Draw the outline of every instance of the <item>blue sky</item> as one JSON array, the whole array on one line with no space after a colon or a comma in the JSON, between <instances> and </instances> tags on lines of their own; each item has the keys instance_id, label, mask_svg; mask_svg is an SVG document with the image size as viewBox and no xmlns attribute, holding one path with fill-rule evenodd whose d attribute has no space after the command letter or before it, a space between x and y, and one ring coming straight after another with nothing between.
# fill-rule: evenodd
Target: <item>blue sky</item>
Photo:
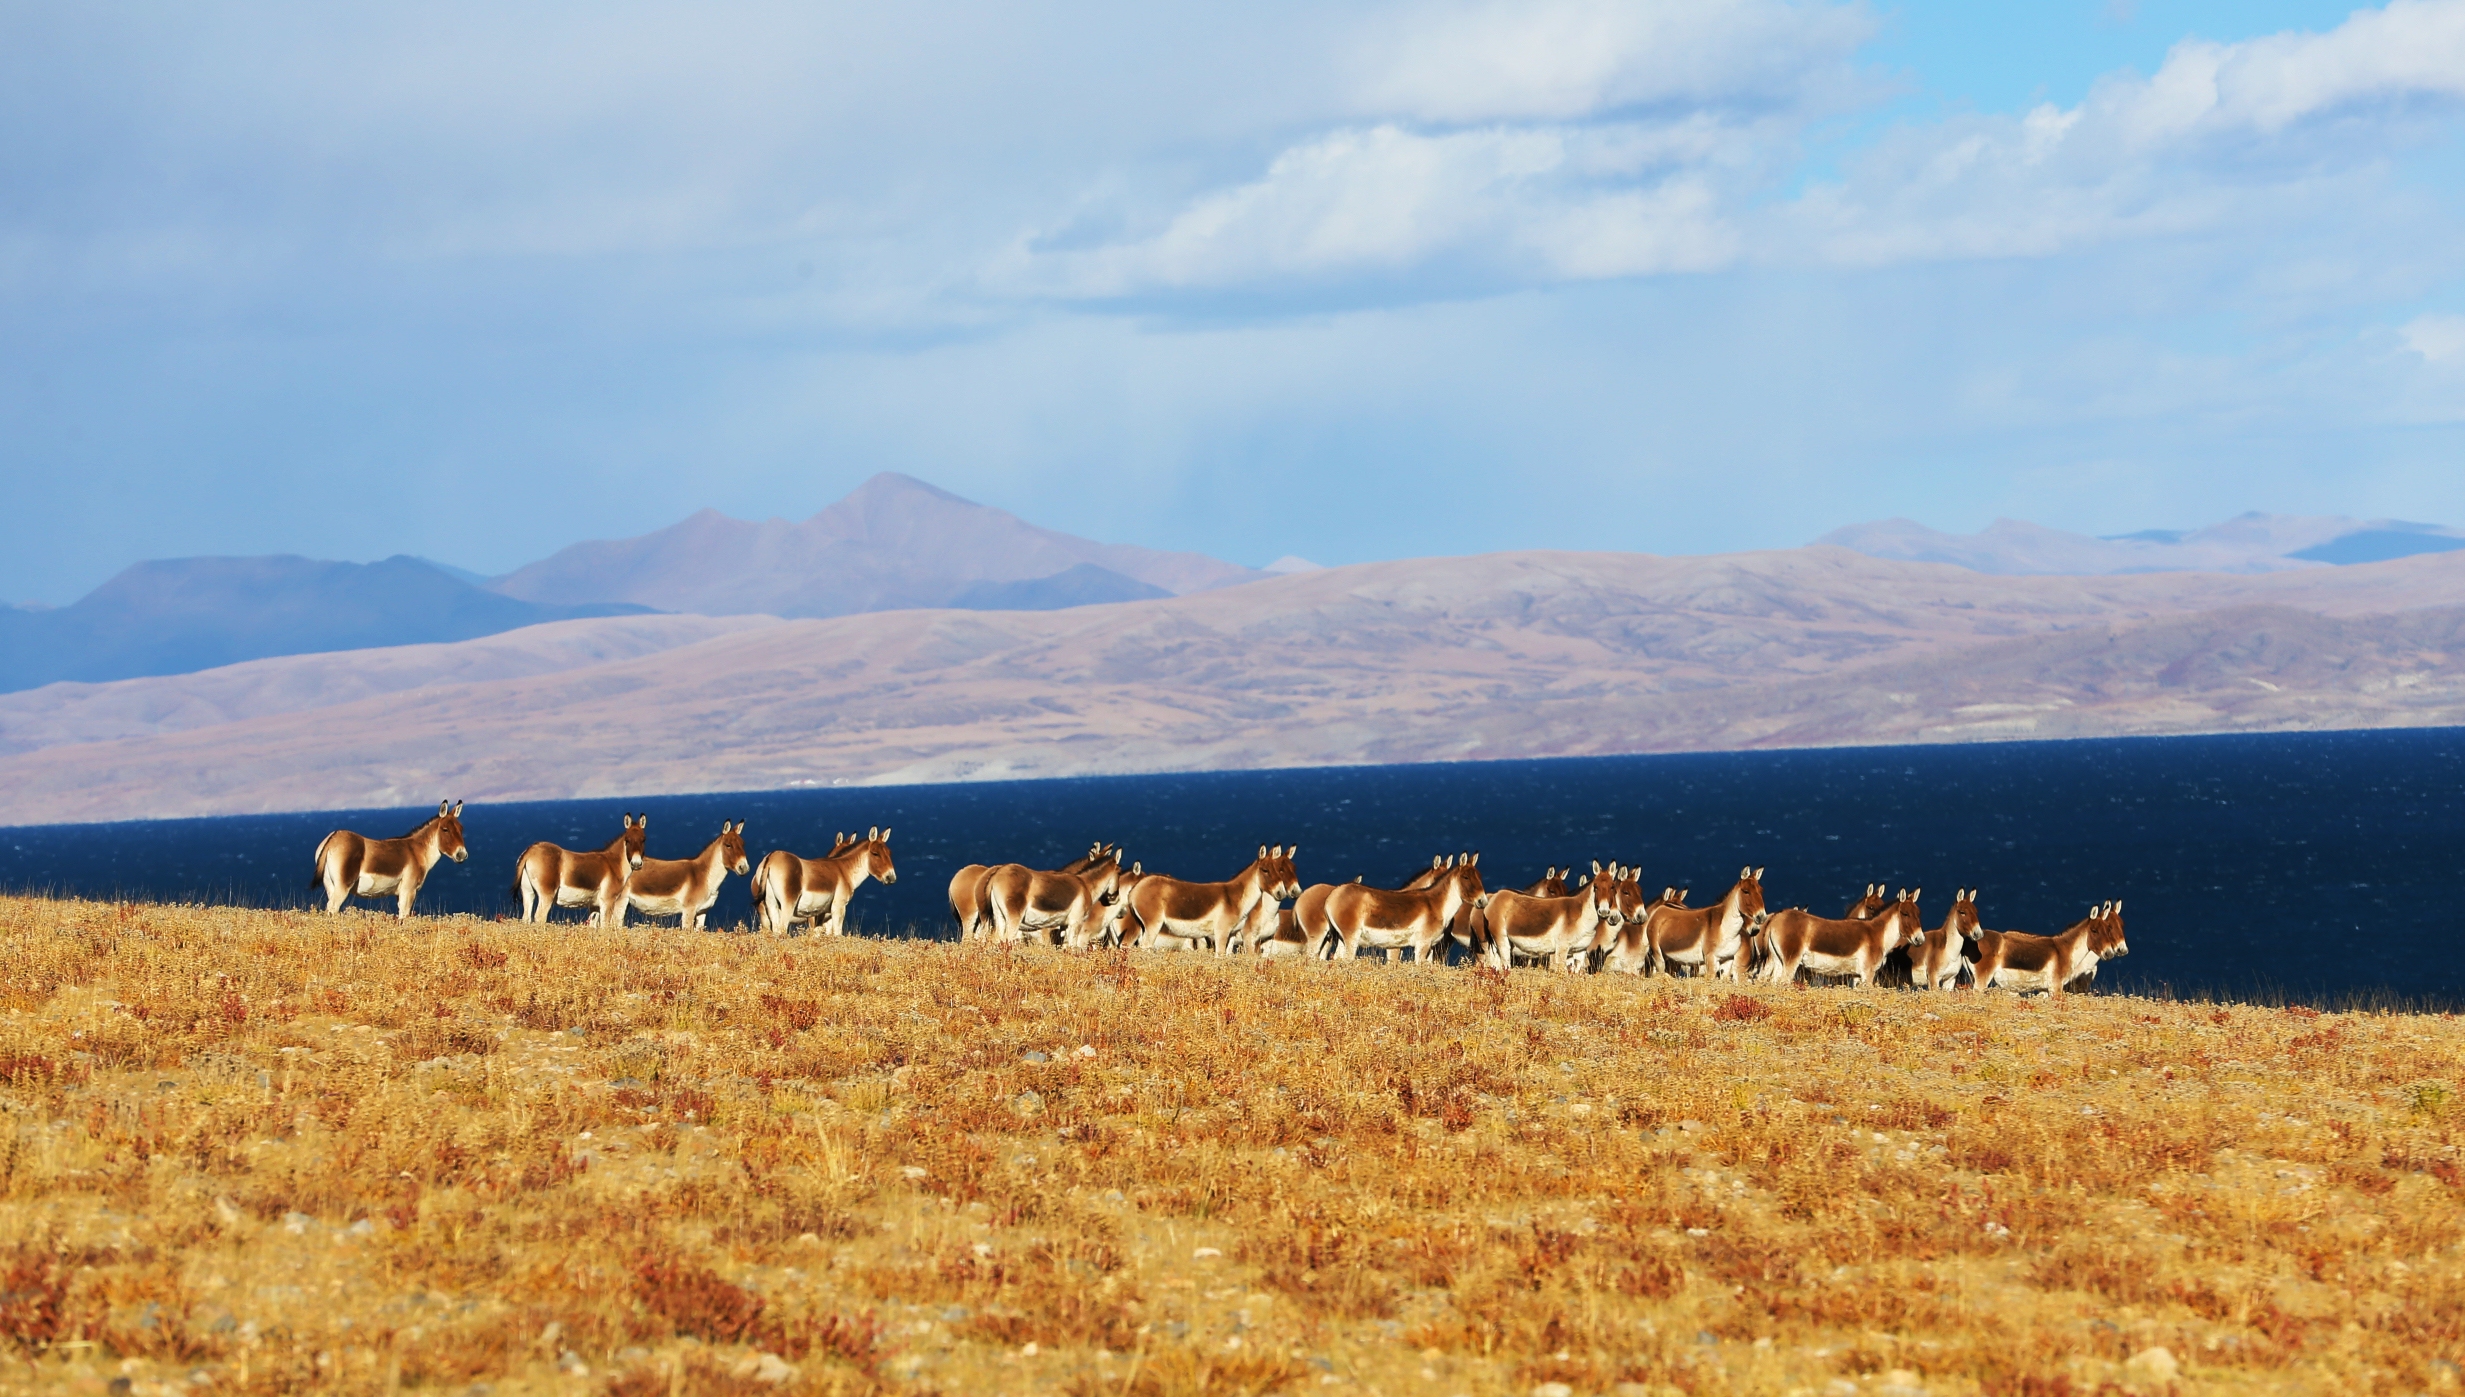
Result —
<instances>
[{"instance_id":1,"label":"blue sky","mask_svg":"<svg viewBox=\"0 0 2465 1397\"><path fill-rule=\"evenodd\" d=\"M904 470L1058 528L1261 563L1289 552L1328 562L1525 547L1708 551L1798 544L1837 525L1896 514L1963 531L2003 514L2096 533L2206 523L2246 509L2465 521L2465 0L2401 0L2385 7L2054 0L2025 5L1739 0L1236 6L919 3L906 5L163 7L0 5L0 450L15 545L0 556L0 600L66 602L135 559L201 553L418 554L496 572L583 538L643 533L707 505L744 517L809 515L877 469Z\"/></svg>"}]
</instances>

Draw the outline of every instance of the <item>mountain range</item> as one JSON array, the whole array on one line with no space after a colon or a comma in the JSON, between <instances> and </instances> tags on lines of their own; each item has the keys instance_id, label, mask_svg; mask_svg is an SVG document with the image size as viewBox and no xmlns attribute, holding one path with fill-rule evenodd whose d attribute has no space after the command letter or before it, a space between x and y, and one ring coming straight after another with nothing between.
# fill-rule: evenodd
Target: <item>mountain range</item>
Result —
<instances>
[{"instance_id":1,"label":"mountain range","mask_svg":"<svg viewBox=\"0 0 2465 1397\"><path fill-rule=\"evenodd\" d=\"M490 800L1160 771L1875 743L2452 724L2465 722L2465 552L2259 574L1995 575L1819 547L1700 559L1627 554L1517 553L1335 567L1183 596L1049 612L902 611L817 619L641 617L572 621L454 645L257 661L209 673L0 695L0 824L419 803L443 794Z\"/></svg>"},{"instance_id":2,"label":"mountain range","mask_svg":"<svg viewBox=\"0 0 2465 1397\"><path fill-rule=\"evenodd\" d=\"M850 783L1754 747L2465 723L2465 537L2400 521L2245 516L2204 530L2096 539L2006 520L1967 536L1886 520L1798 549L1710 556L1529 552L1319 568L1291 557L1263 569L1076 538L889 474L802 524L736 521L708 511L636 540L580 544L502 578L475 578L411 557L364 565L285 559L198 559L142 564L59 612L1 610L0 824L424 802L445 793L484 801Z\"/></svg>"},{"instance_id":3,"label":"mountain range","mask_svg":"<svg viewBox=\"0 0 2465 1397\"><path fill-rule=\"evenodd\" d=\"M883 472L806 521L743 521L705 509L667 528L629 539L581 542L503 576L489 577L430 560L401 556L366 565L290 557L173 559L135 564L68 608L0 608L0 694L65 680L91 682L195 672L246 660L471 639L562 619L657 612L814 618L898 610L1037 611L1161 599L1311 570L1315 565L1289 555L1259 570L1199 555L1096 542L1042 527L904 475ZM2098 575L2161 571L2273 572L2380 561L2465 547L2465 534L2403 521L2249 514L2207 528L2096 538L2005 519L1969 536L1943 533L1901 518L1851 526L1816 541L1887 559L1942 563L1996 575Z\"/></svg>"},{"instance_id":4,"label":"mountain range","mask_svg":"<svg viewBox=\"0 0 2465 1397\"><path fill-rule=\"evenodd\" d=\"M1037 526L903 475L884 473L801 524L740 521L706 509L666 529L628 540L579 543L503 577L487 577L428 560L401 556L366 565L291 557L175 559L134 564L71 606L50 610L0 607L0 693L66 680L89 682L198 671L250 659L470 639L562 619L652 612L808 617L915 608L1038 610L1155 598L1256 580L1270 574L1198 555L1096 543Z\"/></svg>"},{"instance_id":5,"label":"mountain range","mask_svg":"<svg viewBox=\"0 0 2465 1397\"><path fill-rule=\"evenodd\" d=\"M199 671L268 656L462 640L558 620L639 613L648 608L616 600L547 605L482 590L420 559L399 556L370 564L317 561L299 557L197 558L151 561L131 566L70 606L51 610L0 609L0 692L23 690L59 681L99 681Z\"/></svg>"}]
</instances>

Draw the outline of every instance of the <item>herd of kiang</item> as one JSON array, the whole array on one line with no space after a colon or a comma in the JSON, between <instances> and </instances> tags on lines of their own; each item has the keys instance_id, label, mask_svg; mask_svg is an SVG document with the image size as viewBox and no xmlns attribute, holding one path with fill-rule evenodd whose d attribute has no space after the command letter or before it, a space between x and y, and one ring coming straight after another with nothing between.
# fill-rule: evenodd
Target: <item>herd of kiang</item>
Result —
<instances>
[{"instance_id":1,"label":"herd of kiang","mask_svg":"<svg viewBox=\"0 0 2465 1397\"><path fill-rule=\"evenodd\" d=\"M1062 868L968 864L951 878L948 901L961 939L1087 949L1105 946L1315 960L1410 952L1419 963L1455 959L1503 971L1534 962L1565 973L1689 974L1786 984L1804 976L1941 990L1963 984L2059 994L2092 981L2100 961L2128 954L2120 900L2104 902L2057 936L1982 928L1975 889L1960 889L1938 928L1925 927L1916 890L1870 884L1839 918L1765 906L1761 867L1745 867L1722 897L1697 907L1675 886L1647 898L1637 869L1615 862L1580 875L1553 867L1528 887L1488 889L1476 853L1437 857L1398 888L1300 882L1294 846L1261 846L1249 865L1224 882L1189 882L1125 863L1119 846L1101 843ZM625 814L619 835L595 851L534 842L517 860L512 891L525 921L546 923L553 908L589 909L590 924L621 928L629 911L700 929L728 874L751 875L756 932L845 934L850 899L867 879L896 883L888 828L840 835L819 859L775 850L754 866L743 843L743 821L723 821L719 834L691 859L647 858L647 814ZM351 897L393 897L407 919L422 881L441 859L466 860L458 802L442 802L436 815L400 839L376 840L337 830L317 846L314 880L335 912Z\"/></svg>"},{"instance_id":2,"label":"herd of kiang","mask_svg":"<svg viewBox=\"0 0 2465 1397\"><path fill-rule=\"evenodd\" d=\"M2102 903L2058 936L1986 930L1978 919L1976 889L1961 889L1938 928L1925 928L1917 890L1870 885L1838 918L1765 906L1760 867L1746 867L1722 897L1698 908L1675 886L1647 898L1635 867L1594 862L1586 875L1553 867L1528 887L1491 889L1483 881L1478 853L1439 856L1396 889L1352 883L1302 885L1292 846L1261 846L1250 865L1223 882L1191 882L1126 866L1119 847L1100 843L1061 869L968 865L952 876L948 901L961 938L1080 947L1115 946L1309 960L1357 957L1364 949L1429 962L1452 958L1502 971L1533 962L1567 973L1687 974L1786 983L1806 977L1944 990L1962 984L2058 994L2092 980L2100 961L2128 954L2120 900Z\"/></svg>"}]
</instances>

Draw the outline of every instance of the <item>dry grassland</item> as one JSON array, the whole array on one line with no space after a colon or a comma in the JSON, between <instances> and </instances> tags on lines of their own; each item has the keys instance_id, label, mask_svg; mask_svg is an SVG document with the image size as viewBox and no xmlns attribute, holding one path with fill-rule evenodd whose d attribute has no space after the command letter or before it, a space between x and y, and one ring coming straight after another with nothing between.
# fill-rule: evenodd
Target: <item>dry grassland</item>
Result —
<instances>
[{"instance_id":1,"label":"dry grassland","mask_svg":"<svg viewBox=\"0 0 2465 1397\"><path fill-rule=\"evenodd\" d=\"M1 899L0 1385L13 1390L606 1392L1478 1393L2455 1391L2465 1352L2465 1180L2458 1151L2465 1028L2452 1019L2092 998L2053 1002L1447 970L629 931Z\"/></svg>"}]
</instances>

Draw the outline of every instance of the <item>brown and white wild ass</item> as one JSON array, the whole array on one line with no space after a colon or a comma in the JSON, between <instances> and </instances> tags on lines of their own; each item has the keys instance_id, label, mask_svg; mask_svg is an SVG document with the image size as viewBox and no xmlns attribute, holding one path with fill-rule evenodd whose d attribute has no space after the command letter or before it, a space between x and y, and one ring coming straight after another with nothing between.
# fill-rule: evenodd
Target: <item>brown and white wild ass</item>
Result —
<instances>
[{"instance_id":1,"label":"brown and white wild ass","mask_svg":"<svg viewBox=\"0 0 2465 1397\"><path fill-rule=\"evenodd\" d=\"M1959 889L1941 927L1926 934L1922 943L1909 949L1908 964L1911 987L1922 990L1954 989L1969 970L1967 947L1980 932L1976 911L1977 889Z\"/></svg>"},{"instance_id":2,"label":"brown and white wild ass","mask_svg":"<svg viewBox=\"0 0 2465 1397\"><path fill-rule=\"evenodd\" d=\"M618 912L616 925L623 925L625 907L649 916L677 915L683 930L704 929L704 916L714 903L728 873L749 873L750 863L741 837L744 821L723 822L722 831L698 854L687 860L645 859L627 881L623 905Z\"/></svg>"},{"instance_id":3,"label":"brown and white wild ass","mask_svg":"<svg viewBox=\"0 0 2465 1397\"><path fill-rule=\"evenodd\" d=\"M948 888L948 897L961 940L972 940L989 935L989 929L983 921L981 913L985 906L982 895L984 881L994 866L968 863L953 875ZM1099 841L1092 844L1088 854L1051 871L1074 874L1085 872L1101 861L1109 850L1117 854L1118 848Z\"/></svg>"},{"instance_id":4,"label":"brown and white wild ass","mask_svg":"<svg viewBox=\"0 0 2465 1397\"><path fill-rule=\"evenodd\" d=\"M1355 958L1364 946L1386 952L1390 961L1399 950L1410 949L1417 961L1426 961L1434 948L1467 909L1480 907L1487 896L1477 867L1479 855L1473 852L1457 860L1425 888L1391 891L1356 883L1335 886L1323 901L1323 925L1300 927L1313 946L1324 946L1331 938L1345 958Z\"/></svg>"},{"instance_id":5,"label":"brown and white wild ass","mask_svg":"<svg viewBox=\"0 0 2465 1397\"><path fill-rule=\"evenodd\" d=\"M1737 962L1749 921L1764 909L1761 868L1743 867L1737 881L1719 901L1697 910L1664 900L1647 910L1639 927L1630 922L1616 939L1606 967L1628 973L1666 973L1674 966L1693 966L1706 976L1726 972L1733 981L1740 977Z\"/></svg>"},{"instance_id":6,"label":"brown and white wild ass","mask_svg":"<svg viewBox=\"0 0 2465 1397\"><path fill-rule=\"evenodd\" d=\"M547 923L552 910L559 907L590 907L589 924L613 924L628 876L641 865L645 846L647 817L626 813L620 834L601 850L576 851L545 841L534 843L518 858L514 884L524 922Z\"/></svg>"},{"instance_id":7,"label":"brown and white wild ass","mask_svg":"<svg viewBox=\"0 0 2465 1397\"><path fill-rule=\"evenodd\" d=\"M1492 893L1484 906L1467 914L1477 940L1488 945L1496 969L1510 970L1517 955L1547 960L1551 968L1565 973L1590 970L1592 948L1624 923L1617 903L1623 883L1614 864L1610 869L1589 879L1572 894L1545 898L1507 889Z\"/></svg>"},{"instance_id":8,"label":"brown and white wild ass","mask_svg":"<svg viewBox=\"0 0 2465 1397\"><path fill-rule=\"evenodd\" d=\"M1567 896L1570 890L1566 879L1575 873L1572 867L1562 870L1554 866L1548 866L1542 878L1519 889L1512 889L1528 897L1555 898Z\"/></svg>"},{"instance_id":9,"label":"brown and white wild ass","mask_svg":"<svg viewBox=\"0 0 2465 1397\"><path fill-rule=\"evenodd\" d=\"M848 901L868 878L876 878L885 885L896 884L897 876L889 844L891 830L875 827L859 838L840 837L829 856L808 860L784 849L768 853L752 875L756 930L785 935L801 920L821 935L845 935Z\"/></svg>"},{"instance_id":10,"label":"brown and white wild ass","mask_svg":"<svg viewBox=\"0 0 2465 1397\"><path fill-rule=\"evenodd\" d=\"M330 831L315 850L312 886L323 886L329 914L338 912L349 897L377 898L391 893L397 898L398 918L407 920L426 876L442 858L463 862L469 857L459 819L461 801L441 801L437 813L401 838L373 840L347 830Z\"/></svg>"},{"instance_id":11,"label":"brown and white wild ass","mask_svg":"<svg viewBox=\"0 0 2465 1397\"><path fill-rule=\"evenodd\" d=\"M1082 872L1040 871L1017 864L997 865L988 872L979 895L978 919L993 941L1008 944L1034 938L1078 949L1093 946L1106 929L1122 875L1118 849L1105 852Z\"/></svg>"},{"instance_id":12,"label":"brown and white wild ass","mask_svg":"<svg viewBox=\"0 0 2465 1397\"><path fill-rule=\"evenodd\" d=\"M2018 932L1978 931L1974 981L1980 990L1999 987L2016 992L2041 991L2058 998L2068 985L2092 972L2099 960L2128 954L2118 903L2099 904L2088 917L2057 936L2041 936Z\"/></svg>"},{"instance_id":13,"label":"brown and white wild ass","mask_svg":"<svg viewBox=\"0 0 2465 1397\"><path fill-rule=\"evenodd\" d=\"M1293 861L1298 846L1259 846L1256 858L1229 881L1196 884L1158 874L1145 876L1125 898L1128 911L1121 924L1125 942L1162 950L1167 939L1212 943L1220 954L1231 955L1234 941L1261 901L1278 902L1301 891Z\"/></svg>"},{"instance_id":14,"label":"brown and white wild ass","mask_svg":"<svg viewBox=\"0 0 2465 1397\"><path fill-rule=\"evenodd\" d=\"M1904 890L1896 900L1871 917L1825 918L1801 908L1786 909L1761 920L1753 937L1758 977L1773 983L1791 983L1801 967L1814 974L1852 977L1859 988L1868 987L1890 953L1904 944L1921 945L1925 935L1919 920L1917 890Z\"/></svg>"}]
</instances>

